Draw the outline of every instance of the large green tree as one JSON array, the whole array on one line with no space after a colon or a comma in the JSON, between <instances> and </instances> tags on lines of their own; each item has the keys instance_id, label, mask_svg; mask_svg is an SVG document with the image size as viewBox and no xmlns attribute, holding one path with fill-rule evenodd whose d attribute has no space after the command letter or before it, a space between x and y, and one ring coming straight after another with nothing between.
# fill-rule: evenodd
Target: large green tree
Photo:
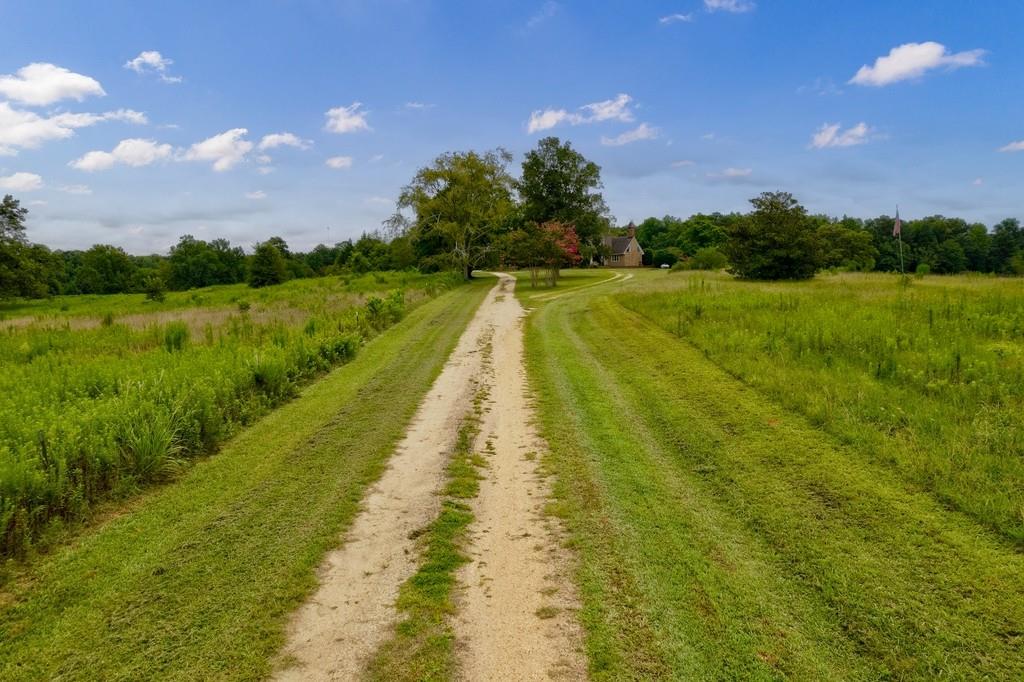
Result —
<instances>
[{"instance_id":1,"label":"large green tree","mask_svg":"<svg viewBox=\"0 0 1024 682\"><path fill-rule=\"evenodd\" d=\"M467 279L471 278L473 269L490 256L498 237L506 226L514 206L514 181L506 169L513 157L501 148L483 153L471 152L448 153L441 155L430 165L419 170L410 183L400 193L398 208L411 210L413 214L410 236L416 241L442 249L449 260Z\"/></svg>"},{"instance_id":2,"label":"large green tree","mask_svg":"<svg viewBox=\"0 0 1024 682\"><path fill-rule=\"evenodd\" d=\"M1024 230L1017 219L1010 218L1000 222L995 226L991 237L990 260L990 267L994 272L1006 274L1021 274L1015 272L1015 260L1024 254Z\"/></svg>"},{"instance_id":3,"label":"large green tree","mask_svg":"<svg viewBox=\"0 0 1024 682\"><path fill-rule=\"evenodd\" d=\"M863 229L846 227L840 222L828 222L818 228L817 234L821 251L820 267L841 267L852 270L868 271L874 268L878 252L872 241L872 235Z\"/></svg>"},{"instance_id":4,"label":"large green tree","mask_svg":"<svg viewBox=\"0 0 1024 682\"><path fill-rule=\"evenodd\" d=\"M184 235L171 250L168 260L168 283L171 288L181 290L243 281L245 274L245 255L240 247L232 247L226 239L216 239L208 243L197 239L190 235Z\"/></svg>"},{"instance_id":5,"label":"large green tree","mask_svg":"<svg viewBox=\"0 0 1024 682\"><path fill-rule=\"evenodd\" d=\"M774 280L781 279L807 279L813 277L821 262L820 243L814 221L808 215L805 209L789 192L764 192L750 201L754 210L744 219L727 228L723 249L731 264L730 271L742 278Z\"/></svg>"},{"instance_id":6,"label":"large green tree","mask_svg":"<svg viewBox=\"0 0 1024 682\"><path fill-rule=\"evenodd\" d=\"M82 293L93 294L103 294L120 293L132 290L134 284L137 267L127 253L119 247L99 244L93 246L82 254L80 267L76 274L77 289Z\"/></svg>"},{"instance_id":7,"label":"large green tree","mask_svg":"<svg viewBox=\"0 0 1024 682\"><path fill-rule=\"evenodd\" d=\"M600 167L575 150L568 141L562 142L556 137L546 137L539 141L536 148L526 153L522 166L522 175L517 185L522 202L522 218L540 224L556 222L573 226L580 240L584 258L592 255L610 224L607 206L600 191L603 187L600 175Z\"/></svg>"},{"instance_id":8,"label":"large green tree","mask_svg":"<svg viewBox=\"0 0 1024 682\"><path fill-rule=\"evenodd\" d=\"M251 287L256 288L283 283L288 279L289 271L286 259L272 239L257 245L250 264L249 283Z\"/></svg>"},{"instance_id":9,"label":"large green tree","mask_svg":"<svg viewBox=\"0 0 1024 682\"><path fill-rule=\"evenodd\" d=\"M8 194L0 202L0 298L29 295L37 288L37 279L33 274L32 261L30 257L30 251L25 234L25 220L28 214L28 209L21 207L20 202Z\"/></svg>"}]
</instances>

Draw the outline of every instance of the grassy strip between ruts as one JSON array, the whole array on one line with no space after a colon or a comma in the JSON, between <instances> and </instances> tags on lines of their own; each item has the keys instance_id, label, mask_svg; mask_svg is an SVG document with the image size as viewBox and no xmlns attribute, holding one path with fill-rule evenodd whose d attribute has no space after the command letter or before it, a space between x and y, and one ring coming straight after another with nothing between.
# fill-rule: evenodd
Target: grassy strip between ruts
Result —
<instances>
[{"instance_id":1,"label":"grassy strip between ruts","mask_svg":"<svg viewBox=\"0 0 1024 682\"><path fill-rule=\"evenodd\" d=\"M695 349L601 295L601 289L542 306L527 325L527 365L539 398L542 432L551 448L548 463L557 475L555 493L581 562L578 572L591 673L597 679L775 679L919 679L932 677L1018 679L1024 671L1021 636L1024 627L1024 559L975 523L907 486L884 468L866 464L825 433L735 380Z\"/></svg>"},{"instance_id":2,"label":"grassy strip between ruts","mask_svg":"<svg viewBox=\"0 0 1024 682\"><path fill-rule=\"evenodd\" d=\"M355 360L308 387L301 398L280 408L238 435L217 456L200 462L179 481L145 495L133 509L31 566L0 595L0 679L126 680L131 679L256 679L266 676L283 640L288 614L316 587L315 568L355 516L365 488L380 475L393 448L492 282L484 280L458 289L418 308L392 329L368 343Z\"/></svg>"},{"instance_id":3,"label":"grassy strip between ruts","mask_svg":"<svg viewBox=\"0 0 1024 682\"><path fill-rule=\"evenodd\" d=\"M469 560L464 551L468 529L475 516L466 501L476 497L479 490L480 470L487 462L474 449L484 403L487 397L485 389L479 389L475 398L473 410L464 418L447 469L448 478L439 516L425 528L419 537L423 548L422 564L415 574L402 585L396 607L407 617L396 625L393 637L382 645L370 662L368 678L385 682L441 680L453 679L456 669L453 634L448 618L455 612L454 595L457 569Z\"/></svg>"}]
</instances>

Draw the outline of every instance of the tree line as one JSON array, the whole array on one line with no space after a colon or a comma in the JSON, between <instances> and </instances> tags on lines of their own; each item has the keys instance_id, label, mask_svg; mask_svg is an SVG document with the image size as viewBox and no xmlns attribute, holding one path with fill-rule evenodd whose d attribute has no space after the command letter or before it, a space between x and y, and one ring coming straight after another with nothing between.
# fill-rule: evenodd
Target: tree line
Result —
<instances>
[{"instance_id":1,"label":"tree line","mask_svg":"<svg viewBox=\"0 0 1024 682\"><path fill-rule=\"evenodd\" d=\"M135 256L116 246L99 244L85 250L54 250L27 241L24 230L28 211L8 194L0 205L0 297L38 297L62 294L100 294L143 292L159 299L165 290L183 290L219 284L246 282L253 286L266 286L290 279L341 273L417 268L425 273L455 268L469 278L475 268L487 266L546 268L553 280L561 266L599 259L602 239L612 223L601 192L600 168L557 138L546 138L525 156L520 179L507 169L513 158L504 150L446 153L418 172L400 194L395 215L378 231L328 246L322 244L305 253L293 252L284 239L276 236L256 245L251 255L223 238L206 241L185 234L167 255Z\"/></svg>"},{"instance_id":2,"label":"tree line","mask_svg":"<svg viewBox=\"0 0 1024 682\"><path fill-rule=\"evenodd\" d=\"M893 234L895 218L887 215L866 219L809 214L791 194L771 191L753 199L751 213L697 214L684 219L671 216L646 218L637 228L637 238L646 251L645 260L656 266L663 264L696 267L723 267L728 260L738 275L749 270L764 278L773 278L777 268L786 277L806 277L822 269L900 272L900 243ZM970 271L1006 275L1024 275L1024 229L1017 218L1006 218L990 230L982 223L970 223L960 218L938 215L902 221L903 268L907 271L952 274ZM753 263L756 259L779 261L776 268Z\"/></svg>"},{"instance_id":3,"label":"tree line","mask_svg":"<svg viewBox=\"0 0 1024 682\"><path fill-rule=\"evenodd\" d=\"M186 233L166 255L131 255L115 245L97 244L86 250L52 250L42 244L30 244L25 237L24 222L28 212L9 194L0 203L0 298L22 297L35 298L54 295L81 294L146 293L156 299L166 290L185 290L215 285L247 282L258 287L294 279L349 272L357 274L378 270L400 270L415 267L416 263L409 252L375 234L365 234L357 240L346 240L330 246L319 245L307 253L293 252L282 237L274 237L256 245L253 255L246 254L241 246L233 245L226 239L200 240Z\"/></svg>"},{"instance_id":4,"label":"tree line","mask_svg":"<svg viewBox=\"0 0 1024 682\"><path fill-rule=\"evenodd\" d=\"M142 292L159 299L165 291L243 282L259 287L303 277L415 268L425 272L453 269L470 278L474 269L488 267L529 268L536 286L542 271L553 285L561 267L598 264L608 253L603 238L617 231L602 195L600 167L557 137L546 137L524 156L518 177L511 172L512 155L503 149L444 153L418 171L399 194L395 212L382 229L331 246L320 244L307 253L293 252L284 239L276 236L256 245L251 255L224 239L203 240L185 234L167 255L132 256L119 247L99 244L83 251L54 250L27 241L24 225L29 211L9 194L0 203L0 297ZM866 219L809 214L790 193L771 191L753 199L750 213L698 214L682 219L671 216L646 218L636 230L646 264L707 269L728 268L742 278L808 278L821 269L899 271L900 259L891 216ZM1024 275L1024 231L1017 219L1006 219L989 231L986 226L940 215L903 222L903 262L908 271L946 273L969 271Z\"/></svg>"}]
</instances>

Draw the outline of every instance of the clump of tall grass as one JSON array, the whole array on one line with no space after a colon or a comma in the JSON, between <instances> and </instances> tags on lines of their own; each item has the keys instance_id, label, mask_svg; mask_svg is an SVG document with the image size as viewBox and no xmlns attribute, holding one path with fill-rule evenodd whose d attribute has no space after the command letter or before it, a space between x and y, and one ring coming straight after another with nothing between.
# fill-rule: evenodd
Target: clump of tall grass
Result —
<instances>
[{"instance_id":1,"label":"clump of tall grass","mask_svg":"<svg viewBox=\"0 0 1024 682\"><path fill-rule=\"evenodd\" d=\"M164 329L163 342L164 348L169 352L174 352L183 350L189 338L189 328L183 321L176 321L167 324Z\"/></svg>"},{"instance_id":2,"label":"clump of tall grass","mask_svg":"<svg viewBox=\"0 0 1024 682\"><path fill-rule=\"evenodd\" d=\"M140 482L162 480L171 476L179 470L185 462L178 456L182 449L178 446L174 410L159 409L152 403L144 403L123 413L117 426L115 439L119 445L120 463L125 473L133 479Z\"/></svg>"}]
</instances>

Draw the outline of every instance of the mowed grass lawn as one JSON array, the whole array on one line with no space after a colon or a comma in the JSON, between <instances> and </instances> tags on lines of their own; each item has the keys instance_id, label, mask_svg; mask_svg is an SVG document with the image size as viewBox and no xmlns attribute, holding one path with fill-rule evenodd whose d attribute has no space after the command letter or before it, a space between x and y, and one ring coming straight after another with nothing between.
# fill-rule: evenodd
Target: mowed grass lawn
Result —
<instances>
[{"instance_id":1,"label":"mowed grass lawn","mask_svg":"<svg viewBox=\"0 0 1024 682\"><path fill-rule=\"evenodd\" d=\"M1024 558L1018 544L981 519L953 508L939 495L906 475L899 463L882 461L862 449L870 442L841 438L765 391L759 391L714 362L715 356L618 302L672 285L664 272L638 272L632 280L584 289L544 302L521 290L524 302L537 308L527 322L527 365L550 452L546 463L556 478L554 512L565 518L580 561L577 572L591 673L598 679L1024 679Z\"/></svg>"},{"instance_id":2,"label":"mowed grass lawn","mask_svg":"<svg viewBox=\"0 0 1024 682\"><path fill-rule=\"evenodd\" d=\"M129 509L60 550L29 565L0 591L0 680L258 679L267 676L282 643L288 615L315 586L315 567L351 521L367 485L377 478L414 412L493 280L486 279L458 288L427 303L361 349L356 359L306 388L302 396L266 416L231 440L217 455L201 461L179 480L138 498Z\"/></svg>"}]
</instances>

